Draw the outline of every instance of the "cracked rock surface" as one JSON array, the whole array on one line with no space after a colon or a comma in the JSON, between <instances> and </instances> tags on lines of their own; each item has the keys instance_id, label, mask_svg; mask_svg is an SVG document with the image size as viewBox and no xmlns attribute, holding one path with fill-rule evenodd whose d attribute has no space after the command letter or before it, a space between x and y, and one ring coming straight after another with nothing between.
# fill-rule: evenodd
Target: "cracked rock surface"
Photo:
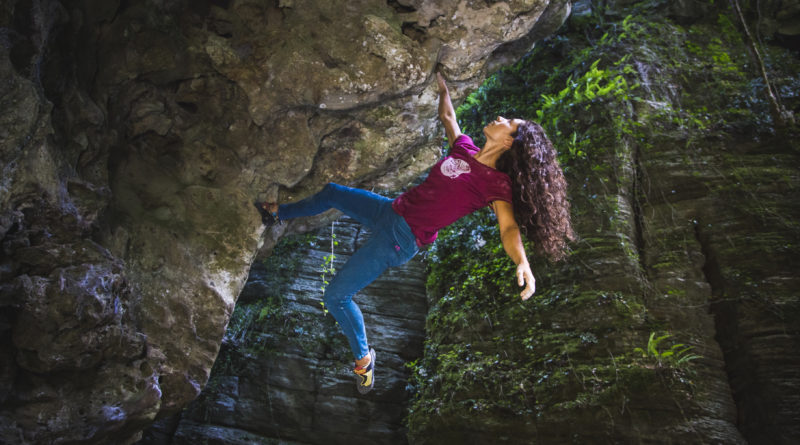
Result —
<instances>
[{"instance_id":1,"label":"cracked rock surface","mask_svg":"<svg viewBox=\"0 0 800 445\"><path fill-rule=\"evenodd\" d=\"M439 68L450 80L456 102L482 82L487 73L514 60L561 24L569 11L569 1L524 0L493 2L460 0L432 1L173 0L117 1L8 0L0 6L0 123L0 248L0 388L0 441L10 443L130 443L156 418L178 412L199 394L206 382L231 313L263 239L263 228L251 203L256 199L298 200L330 181L391 190L402 188L438 158L440 141L435 118L436 95L433 74Z\"/></svg>"}]
</instances>

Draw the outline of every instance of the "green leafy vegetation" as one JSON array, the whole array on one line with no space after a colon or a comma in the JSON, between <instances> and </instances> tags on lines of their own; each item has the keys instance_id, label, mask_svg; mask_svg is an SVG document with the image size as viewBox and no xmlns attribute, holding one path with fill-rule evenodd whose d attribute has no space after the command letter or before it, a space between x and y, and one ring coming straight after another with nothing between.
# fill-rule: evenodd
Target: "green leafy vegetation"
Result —
<instances>
[{"instance_id":1,"label":"green leafy vegetation","mask_svg":"<svg viewBox=\"0 0 800 445\"><path fill-rule=\"evenodd\" d=\"M518 63L494 74L456 110L462 130L482 145L481 128L496 116L528 118L539 122L553 141L569 181L573 220L580 238L567 261L556 265L531 257L538 291L527 303L520 300L512 263L503 251L493 215L488 211L468 216L442 231L428 254L430 307L424 356L413 363L410 385L415 395L407 419L410 437L431 441L492 440L503 437L535 437L566 442L621 441L623 426L649 405L675 407L658 421L675 426L709 394L695 369L704 363L692 345L667 344L673 336L694 339L702 328L670 311L690 304L687 314L708 302L681 276L696 262L697 234L709 229L690 218L683 222L669 202L676 189L657 192L668 210L656 206L649 194L663 185L649 183L644 157L652 168L686 165L685 188L726 199L751 193L757 178L769 176L788 189L797 182L778 158L750 165L721 148L721 142L742 133L769 135L775 131L760 77L752 72L743 39L726 4L708 4L709 18L676 22L664 17L665 2L640 2L611 14L593 1L594 14L571 18L559 33L540 43ZM787 89L799 83L797 61L780 49L767 49L771 80L797 104L797 94ZM771 202L755 212L762 199L730 200L766 222L781 217ZM764 236L777 252L787 251L786 238ZM582 430L564 433L565 422L580 424ZM723 173L707 166L716 162L730 168ZM776 171L764 175L768 164ZM723 269L727 277L739 272Z\"/></svg>"},{"instance_id":2,"label":"green leafy vegetation","mask_svg":"<svg viewBox=\"0 0 800 445\"><path fill-rule=\"evenodd\" d=\"M587 149L607 151L609 147L597 143L598 139L608 138L605 128L624 134L632 134L638 123L631 119L631 107L616 108L608 105L640 100L636 93L640 89L631 60L631 55L621 50L626 41L639 38L646 31L644 19L627 16L621 27L609 26L607 31L588 42L591 46L575 46L575 40L558 35L546 42L516 64L494 75L459 107L458 114L466 132L478 135L487 118L498 114L535 120L540 123L560 151L559 161L566 166L576 159L586 159ZM565 51L569 56L559 61L554 60ZM578 120L577 114L584 115Z\"/></svg>"},{"instance_id":3,"label":"green leafy vegetation","mask_svg":"<svg viewBox=\"0 0 800 445\"><path fill-rule=\"evenodd\" d=\"M686 365L691 361L702 357L698 355L690 353L694 346L687 346L682 343L673 344L669 349L658 350L661 342L671 337L671 334L665 334L657 337L655 332L652 332L645 348L634 348L634 353L640 354L642 358L648 359L652 359L658 367L671 366L677 367Z\"/></svg>"}]
</instances>

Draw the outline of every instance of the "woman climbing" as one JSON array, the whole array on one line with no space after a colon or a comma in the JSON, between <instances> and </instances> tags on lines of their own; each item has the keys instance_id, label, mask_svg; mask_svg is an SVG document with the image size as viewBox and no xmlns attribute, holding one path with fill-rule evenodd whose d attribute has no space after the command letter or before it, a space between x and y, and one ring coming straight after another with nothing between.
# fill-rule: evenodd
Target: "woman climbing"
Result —
<instances>
[{"instance_id":1,"label":"woman climbing","mask_svg":"<svg viewBox=\"0 0 800 445\"><path fill-rule=\"evenodd\" d=\"M524 120L499 117L483 128L486 142L482 149L474 145L470 137L461 133L444 79L437 73L439 96L438 113L451 145L450 154L434 165L424 182L408 190L393 200L368 191L328 183L319 193L295 203L279 205L271 202L255 203L267 226L277 221L318 214L332 208L338 209L369 228L373 235L338 272L325 289L324 302L347 338L354 356L358 391L364 395L374 386L375 352L368 344L362 313L351 297L378 277L386 268L406 264L421 248L435 241L438 230L483 207L490 206L497 216L502 244L506 252L516 265L516 278L520 286L525 286L520 297L525 301L535 292L535 280L522 243L520 227L537 248L555 261L564 257L567 239L573 239L564 175L556 159L556 151L538 124Z\"/></svg>"}]
</instances>

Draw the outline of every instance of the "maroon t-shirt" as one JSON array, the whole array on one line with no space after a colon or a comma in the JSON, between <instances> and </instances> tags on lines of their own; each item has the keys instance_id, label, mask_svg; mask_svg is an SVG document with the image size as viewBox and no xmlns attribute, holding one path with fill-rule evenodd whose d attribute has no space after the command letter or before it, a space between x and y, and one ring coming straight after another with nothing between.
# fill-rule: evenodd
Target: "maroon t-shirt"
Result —
<instances>
[{"instance_id":1,"label":"maroon t-shirt","mask_svg":"<svg viewBox=\"0 0 800 445\"><path fill-rule=\"evenodd\" d=\"M395 212L404 217L415 235L420 246L432 243L436 238L439 230L460 218L490 204L494 200L512 202L511 181L508 175L485 165L474 159L474 155L480 151L469 136L461 134L454 142L449 155L434 165L425 181L419 185L408 190L394 200L393 205Z\"/></svg>"}]
</instances>

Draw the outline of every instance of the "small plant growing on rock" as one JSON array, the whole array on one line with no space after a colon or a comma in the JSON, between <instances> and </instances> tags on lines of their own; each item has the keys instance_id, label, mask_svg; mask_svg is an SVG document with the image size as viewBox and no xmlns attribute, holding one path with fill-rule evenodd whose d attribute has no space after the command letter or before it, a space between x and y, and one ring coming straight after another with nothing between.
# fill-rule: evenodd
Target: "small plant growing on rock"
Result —
<instances>
[{"instance_id":1,"label":"small plant growing on rock","mask_svg":"<svg viewBox=\"0 0 800 445\"><path fill-rule=\"evenodd\" d=\"M647 345L645 349L638 347L634 348L634 353L640 354L642 358L654 360L657 367L661 368L666 366L677 367L685 366L688 362L703 357L690 352L694 347L679 343L673 344L669 349L661 350L658 347L661 342L673 336L669 333L656 337L656 332L651 332Z\"/></svg>"}]
</instances>

